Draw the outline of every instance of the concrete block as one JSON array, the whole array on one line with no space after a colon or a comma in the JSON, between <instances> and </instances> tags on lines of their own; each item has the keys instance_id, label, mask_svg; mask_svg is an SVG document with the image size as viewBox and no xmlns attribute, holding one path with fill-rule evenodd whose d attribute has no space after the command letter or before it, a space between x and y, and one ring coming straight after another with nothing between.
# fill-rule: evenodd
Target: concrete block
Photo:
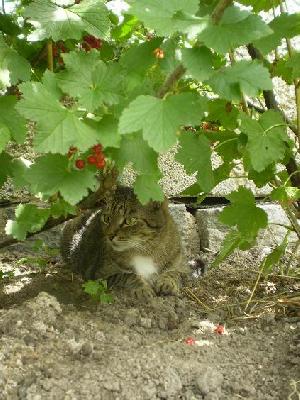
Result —
<instances>
[{"instance_id":1,"label":"concrete block","mask_svg":"<svg viewBox=\"0 0 300 400\"><path fill-rule=\"evenodd\" d=\"M169 204L169 210L178 228L182 241L183 249L189 261L190 260L195 259L199 255L200 249L200 241L199 237L198 228L195 217L190 213L186 209L185 204Z\"/></svg>"},{"instance_id":2,"label":"concrete block","mask_svg":"<svg viewBox=\"0 0 300 400\"><path fill-rule=\"evenodd\" d=\"M229 230L228 226L223 224L218 220L218 216L225 206L217 206L219 207L214 207L198 209L195 215L201 242L206 244L205 247L214 252L219 251L222 242L224 238ZM280 244L284 238L287 230L283 225L291 225L283 209L278 204L259 204L257 205L267 213L270 226L260 232L257 242L258 248L273 247L277 244ZM289 238L291 242L297 242L297 236L292 232Z\"/></svg>"}]
</instances>

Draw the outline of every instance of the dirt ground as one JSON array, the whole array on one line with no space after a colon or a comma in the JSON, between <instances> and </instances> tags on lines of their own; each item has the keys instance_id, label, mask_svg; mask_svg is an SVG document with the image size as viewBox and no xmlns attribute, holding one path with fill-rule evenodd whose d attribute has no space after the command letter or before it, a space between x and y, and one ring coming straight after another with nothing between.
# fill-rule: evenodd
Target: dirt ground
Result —
<instances>
[{"instance_id":1,"label":"dirt ground","mask_svg":"<svg viewBox=\"0 0 300 400\"><path fill-rule=\"evenodd\" d=\"M82 289L82 281L63 266L58 256L47 256L47 264L42 267L33 267L34 262L23 259L34 254L22 245L16 245L0 252L0 270L8 272L14 270L15 276L2 279L0 285L0 400L71 400L75 399L132 400L178 399L187 400L230 400L245 399L268 400L300 400L300 340L299 277L282 278L274 275L267 281L260 281L246 312L245 307L257 278L254 253L246 258L237 254L219 268L210 270L202 277L191 279L179 298L169 297L158 297L150 304L139 304L122 293L113 293L114 300L113 304L97 304ZM223 335L214 331L219 322L226 326Z\"/></svg>"}]
</instances>

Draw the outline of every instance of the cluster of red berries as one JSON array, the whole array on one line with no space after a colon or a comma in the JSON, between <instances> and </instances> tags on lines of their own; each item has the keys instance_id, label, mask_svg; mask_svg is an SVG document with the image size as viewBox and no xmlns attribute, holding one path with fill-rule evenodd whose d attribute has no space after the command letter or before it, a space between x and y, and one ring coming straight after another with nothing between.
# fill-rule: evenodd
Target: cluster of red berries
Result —
<instances>
[{"instance_id":1,"label":"cluster of red berries","mask_svg":"<svg viewBox=\"0 0 300 400\"><path fill-rule=\"evenodd\" d=\"M75 164L76 168L78 169L82 169L86 166L86 162L91 165L95 165L97 169L102 169L104 168L106 163L105 159L105 155L103 153L103 149L101 144L97 144L92 147L92 153L88 155L86 161L84 159L80 158L76 159ZM68 152L68 158L70 158L75 154L77 153L78 149L75 147L70 147L70 148Z\"/></svg>"},{"instance_id":2,"label":"cluster of red berries","mask_svg":"<svg viewBox=\"0 0 300 400\"><path fill-rule=\"evenodd\" d=\"M89 51L94 48L95 49L99 49L101 48L103 44L102 40L91 35L86 35L83 37L82 48L85 49L87 51Z\"/></svg>"},{"instance_id":3,"label":"cluster of red berries","mask_svg":"<svg viewBox=\"0 0 300 400\"><path fill-rule=\"evenodd\" d=\"M164 52L164 50L160 48L156 48L153 52L154 56L158 59L163 59L165 55Z\"/></svg>"}]
</instances>

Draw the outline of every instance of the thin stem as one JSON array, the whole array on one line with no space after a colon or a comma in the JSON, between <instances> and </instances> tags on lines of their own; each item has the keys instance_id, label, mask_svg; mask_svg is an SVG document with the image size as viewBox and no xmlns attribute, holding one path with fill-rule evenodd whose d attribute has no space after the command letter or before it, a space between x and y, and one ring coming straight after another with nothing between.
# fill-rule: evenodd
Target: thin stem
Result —
<instances>
[{"instance_id":1,"label":"thin stem","mask_svg":"<svg viewBox=\"0 0 300 400\"><path fill-rule=\"evenodd\" d=\"M275 50L275 61L278 61L280 58L278 51L278 47L276 47ZM273 3L272 12L273 10L273 17L276 18L275 8L274 4L274 0L272 3Z\"/></svg>"},{"instance_id":2,"label":"thin stem","mask_svg":"<svg viewBox=\"0 0 300 400\"><path fill-rule=\"evenodd\" d=\"M184 74L186 70L183 66L183 65L180 64L167 78L163 85L162 86L159 90L157 94L157 97L162 98L166 95L173 86Z\"/></svg>"},{"instance_id":3,"label":"thin stem","mask_svg":"<svg viewBox=\"0 0 300 400\"><path fill-rule=\"evenodd\" d=\"M218 24L222 17L226 8L230 6L233 2L233 0L220 0L213 11L211 17L214 24Z\"/></svg>"},{"instance_id":4,"label":"thin stem","mask_svg":"<svg viewBox=\"0 0 300 400\"><path fill-rule=\"evenodd\" d=\"M53 72L53 45L52 40L49 40L47 43L47 55L48 65L48 69Z\"/></svg>"},{"instance_id":5,"label":"thin stem","mask_svg":"<svg viewBox=\"0 0 300 400\"><path fill-rule=\"evenodd\" d=\"M3 14L7 13L5 11L5 0L2 0L2 10Z\"/></svg>"},{"instance_id":6,"label":"thin stem","mask_svg":"<svg viewBox=\"0 0 300 400\"><path fill-rule=\"evenodd\" d=\"M298 153L300 153L300 90L299 83L300 81L297 79L294 80L295 90L296 109L297 115L297 127L298 147ZM294 51L293 47L289 38L285 38L289 55L289 57L292 57ZM279 4L281 13L285 13L286 11L284 8L282 0L280 0Z\"/></svg>"}]
</instances>

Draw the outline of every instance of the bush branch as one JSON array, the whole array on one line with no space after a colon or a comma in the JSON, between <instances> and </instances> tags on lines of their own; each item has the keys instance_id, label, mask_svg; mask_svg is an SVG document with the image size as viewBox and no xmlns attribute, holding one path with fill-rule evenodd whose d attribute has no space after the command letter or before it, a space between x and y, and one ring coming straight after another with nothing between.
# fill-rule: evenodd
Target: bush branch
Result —
<instances>
[{"instance_id":1,"label":"bush branch","mask_svg":"<svg viewBox=\"0 0 300 400\"><path fill-rule=\"evenodd\" d=\"M280 108L276 100L273 90L262 91L267 109L273 109L279 112L283 117L292 130L297 136L297 128L292 124L291 124L289 120L285 114ZM294 187L300 188L300 173L298 169L297 163L292 156L289 161L285 164L288 174L291 175L291 182ZM254 47L252 43L247 46L248 52L252 59L257 59L264 62L264 58L259 50ZM298 208L300 205L298 201Z\"/></svg>"},{"instance_id":2,"label":"bush branch","mask_svg":"<svg viewBox=\"0 0 300 400\"><path fill-rule=\"evenodd\" d=\"M167 78L161 88L158 90L157 97L162 98L168 93L173 86L184 74L186 70L183 66L184 65L180 64L175 69Z\"/></svg>"},{"instance_id":3,"label":"bush branch","mask_svg":"<svg viewBox=\"0 0 300 400\"><path fill-rule=\"evenodd\" d=\"M222 17L224 13L225 9L233 3L233 0L220 0L213 11L211 17L214 24L218 24Z\"/></svg>"}]
</instances>

